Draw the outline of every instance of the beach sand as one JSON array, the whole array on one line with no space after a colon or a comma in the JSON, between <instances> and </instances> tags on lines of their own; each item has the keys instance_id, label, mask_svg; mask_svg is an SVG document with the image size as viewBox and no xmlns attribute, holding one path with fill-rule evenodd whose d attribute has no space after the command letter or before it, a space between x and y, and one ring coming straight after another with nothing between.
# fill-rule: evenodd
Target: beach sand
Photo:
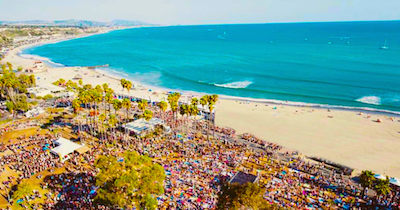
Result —
<instances>
[{"instance_id":1,"label":"beach sand","mask_svg":"<svg viewBox=\"0 0 400 210\"><path fill-rule=\"evenodd\" d=\"M304 107L299 107L284 105L276 105L257 102L247 102L221 98L217 104L216 121L217 126L227 126L235 129L238 134L249 132L264 140L280 144L288 149L298 151L307 156L316 156L360 170L370 170L377 173L396 177L400 177L400 123L398 117L392 120L390 116L364 113L360 114L354 111L332 110ZM84 67L64 67L60 68L49 68L47 72L37 73L37 84L50 84L60 78L68 80L79 74L83 77L83 83L95 85L106 83L117 93L127 94L127 90L123 91L118 78L108 75L104 72L91 70ZM143 86L136 82L132 82L137 88L128 93L132 96L154 100L166 100L165 90L150 87L153 91L148 91L149 87ZM16 54L24 47L20 47L11 51L3 62L10 62L15 66L32 67L34 60L20 57ZM183 101L188 100L188 96L184 96ZM379 118L381 123L375 122Z\"/></svg>"}]
</instances>

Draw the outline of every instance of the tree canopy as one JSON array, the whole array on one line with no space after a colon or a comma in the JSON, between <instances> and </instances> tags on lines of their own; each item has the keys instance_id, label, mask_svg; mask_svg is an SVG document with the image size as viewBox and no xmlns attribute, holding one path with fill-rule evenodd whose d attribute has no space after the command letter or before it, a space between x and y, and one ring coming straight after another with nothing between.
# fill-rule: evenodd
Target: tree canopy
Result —
<instances>
[{"instance_id":1,"label":"tree canopy","mask_svg":"<svg viewBox=\"0 0 400 210\"><path fill-rule=\"evenodd\" d=\"M14 111L15 110L27 111L28 105L26 100L26 96L27 88L32 87L36 85L36 80L34 75L28 75L22 74L18 76L13 72L12 64L8 63L2 65L2 73L0 76L0 90L1 98L6 100L11 101L12 105L7 106L8 108L12 107Z\"/></svg>"},{"instance_id":2,"label":"tree canopy","mask_svg":"<svg viewBox=\"0 0 400 210\"><path fill-rule=\"evenodd\" d=\"M156 209L157 207L156 197L164 193L163 183L165 178L165 173L163 167L152 162L152 159L147 156L140 155L136 152L126 152L119 158L112 156L102 156L96 161L96 167L101 170L97 176L96 185L100 187L95 200L100 203L112 206L118 206L122 208L134 208L132 207L151 209Z\"/></svg>"},{"instance_id":3,"label":"tree canopy","mask_svg":"<svg viewBox=\"0 0 400 210\"><path fill-rule=\"evenodd\" d=\"M236 184L238 183L232 184L226 183L221 186L221 190L218 195L218 199L217 208L219 210L227 210L225 209L234 210L242 209L261 210L271 210L280 209L279 207L271 205L265 200L263 196L265 193L266 189L255 183L249 183L242 185Z\"/></svg>"}]
</instances>

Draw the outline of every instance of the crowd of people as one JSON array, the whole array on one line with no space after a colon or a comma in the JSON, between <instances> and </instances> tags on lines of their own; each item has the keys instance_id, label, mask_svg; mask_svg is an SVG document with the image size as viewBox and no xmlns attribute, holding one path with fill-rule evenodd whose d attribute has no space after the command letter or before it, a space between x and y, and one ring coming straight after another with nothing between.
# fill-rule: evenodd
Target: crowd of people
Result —
<instances>
[{"instance_id":1,"label":"crowd of people","mask_svg":"<svg viewBox=\"0 0 400 210\"><path fill-rule=\"evenodd\" d=\"M29 178L39 172L47 170L51 168L62 167L62 163L59 162L59 158L49 154L49 150L51 147L53 141L57 138L51 134L45 135L36 134L28 137L23 136L17 143L8 145L7 147L12 153L4 156L0 158L0 164L3 166L8 165L10 169L14 170L21 173L20 178L25 179Z\"/></svg>"},{"instance_id":2,"label":"crowd of people","mask_svg":"<svg viewBox=\"0 0 400 210\"><path fill-rule=\"evenodd\" d=\"M232 138L236 136L235 135L236 131L234 129L227 127L220 127L215 125L211 123L207 123L207 121L198 121L197 123L198 127L205 131L209 128L207 127L210 126L210 131L214 131L220 134L223 134L225 138L226 137Z\"/></svg>"},{"instance_id":3,"label":"crowd of people","mask_svg":"<svg viewBox=\"0 0 400 210\"><path fill-rule=\"evenodd\" d=\"M207 139L206 135L196 135L200 132L204 134L208 128L208 124L204 121L187 122L183 119L176 120L171 112L166 114L158 112L154 115L165 120L168 125L175 128L175 132L161 136L154 136L147 138L128 136L123 132L116 130L108 135L112 140L114 147L107 146L103 141L89 141L90 134L82 135L82 141L90 144L91 150L84 154L73 154L67 163L61 163L57 157L48 153L44 148L51 148L51 143L57 137L50 134L44 135L22 136L17 143L4 146L13 153L3 156L0 160L2 166L8 165L12 170L18 171L21 175L19 179L26 179L42 171L62 167L67 169L66 173L51 175L45 178L42 187L50 191L46 196L44 209L112 209L112 207L94 204L94 197L99 186L95 186L95 178L97 171L94 167L95 160L100 155L107 155L118 156L126 150L135 150L141 154L148 155L164 168L166 176L165 183L165 193L156 198L160 209L215 209L218 201L218 194L221 182L225 180L230 180L239 171L258 176L260 184L266 188L265 199L271 204L286 208L303 209L308 208L321 209L342 209L363 208L368 205L392 207L399 207L400 191L394 189L388 196L372 196L364 195L360 186L349 178L322 164L312 163L300 157L290 157L288 162L276 160L270 151L279 152L280 146L260 139L250 134L245 134L240 138L236 138L234 129L226 128L220 128L211 124L210 130L217 132L216 138ZM265 150L255 150L250 144L260 144ZM186 132L185 136L177 138L177 132Z\"/></svg>"},{"instance_id":4,"label":"crowd of people","mask_svg":"<svg viewBox=\"0 0 400 210\"><path fill-rule=\"evenodd\" d=\"M262 148L270 150L277 150L275 151L282 149L282 146L279 145L271 142L268 142L257 137L249 133L246 133L242 134L242 139L252 143L260 145Z\"/></svg>"}]
</instances>

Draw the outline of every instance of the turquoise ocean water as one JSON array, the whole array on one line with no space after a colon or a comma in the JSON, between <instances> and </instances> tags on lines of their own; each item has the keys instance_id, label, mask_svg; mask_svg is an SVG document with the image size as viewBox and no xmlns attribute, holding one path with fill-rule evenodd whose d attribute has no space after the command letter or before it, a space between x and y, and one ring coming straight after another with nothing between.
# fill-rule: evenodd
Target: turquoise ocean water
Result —
<instances>
[{"instance_id":1,"label":"turquoise ocean water","mask_svg":"<svg viewBox=\"0 0 400 210\"><path fill-rule=\"evenodd\" d=\"M261 99L277 100L349 107L363 107L383 110L400 111L400 20L389 22L353 22L274 24L224 25L198 26L185 26L142 28L124 30L25 49L22 54L32 54L48 58L53 62L68 66L88 66L110 64L108 71L149 85L184 91L192 91ZM385 44L386 39L389 46L388 50L379 49Z\"/></svg>"}]
</instances>

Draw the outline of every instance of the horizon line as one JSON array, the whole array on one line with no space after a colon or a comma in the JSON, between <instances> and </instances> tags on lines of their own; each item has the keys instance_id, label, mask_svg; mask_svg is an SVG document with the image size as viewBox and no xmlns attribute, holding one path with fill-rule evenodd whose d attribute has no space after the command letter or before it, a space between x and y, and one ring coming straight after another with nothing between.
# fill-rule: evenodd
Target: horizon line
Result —
<instances>
[{"instance_id":1,"label":"horizon line","mask_svg":"<svg viewBox=\"0 0 400 210\"><path fill-rule=\"evenodd\" d=\"M323 21L304 21L282 22L256 22L250 23L252 22L246 23L219 23L197 24L168 24L150 23L145 21L139 20L120 19L116 19L104 21L97 20L81 19L62 19L54 20L35 19L32 19L28 20L0 20L0 22L16 22L37 21L64 21L68 20L83 21L104 22L109 22L117 20L130 21L137 21L145 23L150 25L169 26L202 26L223 25L252 25L273 24L287 24L318 23L341 23L362 22L393 22L400 21L399 19L376 20L349 20L329 21L331 20Z\"/></svg>"}]
</instances>

